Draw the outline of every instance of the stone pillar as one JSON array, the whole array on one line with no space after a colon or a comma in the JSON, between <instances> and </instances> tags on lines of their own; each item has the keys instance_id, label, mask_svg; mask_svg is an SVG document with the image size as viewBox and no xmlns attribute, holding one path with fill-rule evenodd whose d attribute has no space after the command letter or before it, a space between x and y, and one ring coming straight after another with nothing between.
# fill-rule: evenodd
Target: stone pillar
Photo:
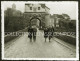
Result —
<instances>
[{"instance_id":1,"label":"stone pillar","mask_svg":"<svg viewBox=\"0 0 80 61\"><path fill-rule=\"evenodd\" d=\"M56 29L56 18L54 18L54 26Z\"/></svg>"},{"instance_id":2,"label":"stone pillar","mask_svg":"<svg viewBox=\"0 0 80 61\"><path fill-rule=\"evenodd\" d=\"M45 15L46 14L42 13L40 19L41 17L41 28L44 28L45 24Z\"/></svg>"},{"instance_id":3,"label":"stone pillar","mask_svg":"<svg viewBox=\"0 0 80 61\"><path fill-rule=\"evenodd\" d=\"M51 23L50 14L46 14L45 17L45 26L48 27Z\"/></svg>"}]
</instances>

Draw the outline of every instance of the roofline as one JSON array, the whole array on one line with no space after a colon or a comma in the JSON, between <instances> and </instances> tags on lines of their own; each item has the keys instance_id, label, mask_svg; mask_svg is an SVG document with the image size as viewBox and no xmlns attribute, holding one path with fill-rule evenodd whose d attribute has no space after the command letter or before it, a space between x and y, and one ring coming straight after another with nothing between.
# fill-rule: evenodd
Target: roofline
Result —
<instances>
[{"instance_id":1,"label":"roofline","mask_svg":"<svg viewBox=\"0 0 80 61\"><path fill-rule=\"evenodd\" d=\"M39 13L48 14L45 12L24 12L24 14L30 13L28 14L32 13L30 14L35 13Z\"/></svg>"},{"instance_id":2,"label":"roofline","mask_svg":"<svg viewBox=\"0 0 80 61\"><path fill-rule=\"evenodd\" d=\"M23 12L26 13L47 13L45 12Z\"/></svg>"},{"instance_id":3,"label":"roofline","mask_svg":"<svg viewBox=\"0 0 80 61\"><path fill-rule=\"evenodd\" d=\"M29 3L27 4L26 2L25 5L31 5Z\"/></svg>"},{"instance_id":4,"label":"roofline","mask_svg":"<svg viewBox=\"0 0 80 61\"><path fill-rule=\"evenodd\" d=\"M50 10L51 9L46 6L45 7L46 7Z\"/></svg>"},{"instance_id":5,"label":"roofline","mask_svg":"<svg viewBox=\"0 0 80 61\"><path fill-rule=\"evenodd\" d=\"M29 4L25 3L25 5L30 5L32 3L27 3ZM50 7L49 9L46 5L44 6L50 10ZM42 3L38 4L41 5L41 4Z\"/></svg>"}]
</instances>

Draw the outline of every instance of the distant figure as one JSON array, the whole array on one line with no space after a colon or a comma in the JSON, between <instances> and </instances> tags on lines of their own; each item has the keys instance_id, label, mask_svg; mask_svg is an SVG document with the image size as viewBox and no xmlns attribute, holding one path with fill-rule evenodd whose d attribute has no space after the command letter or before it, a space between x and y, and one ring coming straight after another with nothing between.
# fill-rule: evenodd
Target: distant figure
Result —
<instances>
[{"instance_id":1,"label":"distant figure","mask_svg":"<svg viewBox=\"0 0 80 61\"><path fill-rule=\"evenodd\" d=\"M54 35L54 27L52 25L52 38Z\"/></svg>"},{"instance_id":2,"label":"distant figure","mask_svg":"<svg viewBox=\"0 0 80 61\"><path fill-rule=\"evenodd\" d=\"M46 41L46 40L48 36L48 29L46 28L44 28L44 33L45 43Z\"/></svg>"},{"instance_id":3,"label":"distant figure","mask_svg":"<svg viewBox=\"0 0 80 61\"><path fill-rule=\"evenodd\" d=\"M48 33L49 41L50 43L50 39L52 38L52 31L51 27L48 28Z\"/></svg>"},{"instance_id":4,"label":"distant figure","mask_svg":"<svg viewBox=\"0 0 80 61\"><path fill-rule=\"evenodd\" d=\"M54 29L53 26L50 26L48 29L48 31L49 41L50 43L50 41L53 36Z\"/></svg>"},{"instance_id":5,"label":"distant figure","mask_svg":"<svg viewBox=\"0 0 80 61\"><path fill-rule=\"evenodd\" d=\"M36 37L37 29L36 27L31 28L33 29L33 37L34 43L36 41Z\"/></svg>"},{"instance_id":6,"label":"distant figure","mask_svg":"<svg viewBox=\"0 0 80 61\"><path fill-rule=\"evenodd\" d=\"M28 33L28 38L30 38L30 42L32 42L32 34L33 30L32 27L28 27L28 31L29 35Z\"/></svg>"}]
</instances>

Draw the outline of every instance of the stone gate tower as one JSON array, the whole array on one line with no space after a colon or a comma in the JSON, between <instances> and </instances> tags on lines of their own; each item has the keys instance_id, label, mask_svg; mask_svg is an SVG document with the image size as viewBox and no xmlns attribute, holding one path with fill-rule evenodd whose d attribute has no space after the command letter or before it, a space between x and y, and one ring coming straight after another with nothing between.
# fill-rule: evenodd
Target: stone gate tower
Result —
<instances>
[{"instance_id":1,"label":"stone gate tower","mask_svg":"<svg viewBox=\"0 0 80 61\"><path fill-rule=\"evenodd\" d=\"M40 28L42 28L48 26L49 24L48 25L50 18L50 11L49 13L50 9L44 4L25 4L25 9L24 16L25 20L27 23L27 25L30 25L31 24L31 20L36 19L38 19L40 22Z\"/></svg>"}]
</instances>

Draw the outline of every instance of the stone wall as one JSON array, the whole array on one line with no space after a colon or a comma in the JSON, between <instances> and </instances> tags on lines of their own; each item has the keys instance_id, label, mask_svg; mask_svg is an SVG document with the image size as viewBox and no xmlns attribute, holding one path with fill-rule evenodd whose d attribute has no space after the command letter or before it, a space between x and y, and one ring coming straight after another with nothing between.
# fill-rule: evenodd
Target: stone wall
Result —
<instances>
[{"instance_id":1,"label":"stone wall","mask_svg":"<svg viewBox=\"0 0 80 61\"><path fill-rule=\"evenodd\" d=\"M45 15L46 17L45 13L24 13L24 21L25 21L27 26L30 26L30 21L33 17L33 19L37 19L41 21L41 26L44 27L45 27L45 21L46 23L45 19ZM37 22L36 21L36 23L37 23Z\"/></svg>"},{"instance_id":2,"label":"stone wall","mask_svg":"<svg viewBox=\"0 0 80 61\"><path fill-rule=\"evenodd\" d=\"M51 23L50 15L48 14L46 14L45 17L45 26L48 27Z\"/></svg>"}]
</instances>

